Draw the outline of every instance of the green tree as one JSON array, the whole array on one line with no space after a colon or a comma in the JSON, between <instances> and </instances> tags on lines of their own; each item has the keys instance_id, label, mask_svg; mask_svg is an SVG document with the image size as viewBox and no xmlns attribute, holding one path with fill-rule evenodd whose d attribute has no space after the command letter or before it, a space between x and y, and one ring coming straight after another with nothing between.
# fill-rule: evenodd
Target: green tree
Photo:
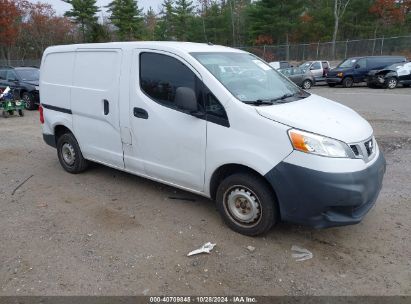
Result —
<instances>
[{"instance_id":1,"label":"green tree","mask_svg":"<svg viewBox=\"0 0 411 304\"><path fill-rule=\"evenodd\" d=\"M290 37L299 24L299 19L305 9L304 5L304 1L300 0L288 1L290 0L260 0L250 5L249 11L250 27L251 36L255 38L261 35L266 36L270 36L279 43L284 41L287 46L289 45ZM286 58L289 59L289 48L286 46Z\"/></svg>"},{"instance_id":2,"label":"green tree","mask_svg":"<svg viewBox=\"0 0 411 304\"><path fill-rule=\"evenodd\" d=\"M128 40L141 39L143 32L143 19L141 15L142 10L138 8L138 3L134 0L114 0L106 6L111 14L109 18L113 25L117 27L118 38L121 40Z\"/></svg>"},{"instance_id":3,"label":"green tree","mask_svg":"<svg viewBox=\"0 0 411 304\"><path fill-rule=\"evenodd\" d=\"M174 31L174 27L173 23L174 17L174 6L173 8L174 3L173 0L164 0L161 6L162 7L160 13L160 18L157 23L155 34L156 39L161 40L175 40Z\"/></svg>"},{"instance_id":4,"label":"green tree","mask_svg":"<svg viewBox=\"0 0 411 304\"><path fill-rule=\"evenodd\" d=\"M183 0L177 0L175 7L175 12L173 20L174 23L176 36L178 40L182 41L186 41L189 36L190 27L188 27L192 24L194 17L194 10L193 1Z\"/></svg>"},{"instance_id":5,"label":"green tree","mask_svg":"<svg viewBox=\"0 0 411 304\"><path fill-rule=\"evenodd\" d=\"M145 35L148 40L155 40L155 32L157 25L157 17L152 7L149 7L146 14L144 15Z\"/></svg>"},{"instance_id":6,"label":"green tree","mask_svg":"<svg viewBox=\"0 0 411 304\"><path fill-rule=\"evenodd\" d=\"M70 11L65 12L65 16L72 18L76 23L80 25L80 28L82 36L82 42L86 42L88 34L89 34L94 24L97 23L97 19L96 14L99 10L96 4L96 0L63 0L72 6Z\"/></svg>"},{"instance_id":7,"label":"green tree","mask_svg":"<svg viewBox=\"0 0 411 304\"><path fill-rule=\"evenodd\" d=\"M94 23L91 27L90 32L90 42L96 43L107 42L111 40L110 30L109 29L107 25L107 24Z\"/></svg>"}]
</instances>

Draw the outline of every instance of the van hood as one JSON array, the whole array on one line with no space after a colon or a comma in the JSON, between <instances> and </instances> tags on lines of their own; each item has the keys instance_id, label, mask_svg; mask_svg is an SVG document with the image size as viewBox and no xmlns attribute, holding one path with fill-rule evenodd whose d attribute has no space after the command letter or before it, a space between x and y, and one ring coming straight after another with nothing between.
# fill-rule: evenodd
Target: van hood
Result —
<instances>
[{"instance_id":1,"label":"van hood","mask_svg":"<svg viewBox=\"0 0 411 304\"><path fill-rule=\"evenodd\" d=\"M332 138L337 139L346 143L353 143L362 141L370 137L373 132L372 128L369 123L353 110L341 104L316 95L312 95L304 99L288 103L269 106L261 106L256 108L256 111L262 116L269 119L292 127Z\"/></svg>"}]
</instances>

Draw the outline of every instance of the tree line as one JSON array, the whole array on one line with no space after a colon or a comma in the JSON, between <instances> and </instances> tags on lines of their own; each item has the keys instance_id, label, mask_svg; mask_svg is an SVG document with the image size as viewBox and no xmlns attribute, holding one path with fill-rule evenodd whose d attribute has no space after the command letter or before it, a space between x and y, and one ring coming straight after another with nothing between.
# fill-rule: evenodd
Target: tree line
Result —
<instances>
[{"instance_id":1,"label":"tree line","mask_svg":"<svg viewBox=\"0 0 411 304\"><path fill-rule=\"evenodd\" d=\"M63 0L72 6L63 16L58 16L50 5L43 3L32 4L26 0L0 0L0 59L23 58L39 58L46 47L50 45L84 42L126 41L145 40L164 40L206 42L237 47L247 45L286 45L294 43L320 42L337 40L369 38L388 36L407 35L411 33L411 0L220 0L164 0L159 8L150 7L144 11L135 0L112 0L102 13L94 0Z\"/></svg>"}]
</instances>

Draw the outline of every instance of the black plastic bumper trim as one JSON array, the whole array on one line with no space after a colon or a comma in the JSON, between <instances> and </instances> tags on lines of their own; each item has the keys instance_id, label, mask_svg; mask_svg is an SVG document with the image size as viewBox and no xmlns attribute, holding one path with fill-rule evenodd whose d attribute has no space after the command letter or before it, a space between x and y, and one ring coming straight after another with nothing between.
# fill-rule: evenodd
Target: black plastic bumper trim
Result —
<instances>
[{"instance_id":1,"label":"black plastic bumper trim","mask_svg":"<svg viewBox=\"0 0 411 304\"><path fill-rule=\"evenodd\" d=\"M43 134L43 139L46 144L54 148L56 148L56 145L55 136L51 134Z\"/></svg>"},{"instance_id":2,"label":"black plastic bumper trim","mask_svg":"<svg viewBox=\"0 0 411 304\"><path fill-rule=\"evenodd\" d=\"M42 107L48 109L64 113L71 114L72 114L72 111L69 109L58 107L42 103L41 102Z\"/></svg>"},{"instance_id":3,"label":"black plastic bumper trim","mask_svg":"<svg viewBox=\"0 0 411 304\"><path fill-rule=\"evenodd\" d=\"M383 178L386 168L385 160L380 150L379 158L370 166L362 171L343 173L331 173L318 171L282 162L268 172L265 176L276 192L279 203L281 217L284 221L321 228L354 224L359 223L375 203L382 187Z\"/></svg>"}]
</instances>

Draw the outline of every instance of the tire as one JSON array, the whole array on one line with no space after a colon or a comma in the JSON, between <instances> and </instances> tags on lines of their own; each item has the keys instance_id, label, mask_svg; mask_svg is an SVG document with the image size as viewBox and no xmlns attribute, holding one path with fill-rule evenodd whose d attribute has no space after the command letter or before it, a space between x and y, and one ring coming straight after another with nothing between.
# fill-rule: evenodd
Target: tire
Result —
<instances>
[{"instance_id":1,"label":"tire","mask_svg":"<svg viewBox=\"0 0 411 304\"><path fill-rule=\"evenodd\" d=\"M24 115L24 111L22 110L18 110L18 112L19 116L23 117Z\"/></svg>"},{"instance_id":2,"label":"tire","mask_svg":"<svg viewBox=\"0 0 411 304\"><path fill-rule=\"evenodd\" d=\"M225 178L218 187L216 195L216 201L219 212L226 224L233 230L239 233L250 236L254 236L268 232L273 225L277 222L278 215L276 198L270 186L260 177L252 174L240 173L236 173Z\"/></svg>"},{"instance_id":3,"label":"tire","mask_svg":"<svg viewBox=\"0 0 411 304\"><path fill-rule=\"evenodd\" d=\"M307 79L303 81L302 85L303 89L307 90L311 88L312 86L312 81L308 79Z\"/></svg>"},{"instance_id":4,"label":"tire","mask_svg":"<svg viewBox=\"0 0 411 304\"><path fill-rule=\"evenodd\" d=\"M328 86L330 87L334 87L337 85L334 83L328 83Z\"/></svg>"},{"instance_id":5,"label":"tire","mask_svg":"<svg viewBox=\"0 0 411 304\"><path fill-rule=\"evenodd\" d=\"M351 88L353 85L353 78L349 77L345 77L347 78L344 78L342 82L343 86L343 87L347 88Z\"/></svg>"},{"instance_id":6,"label":"tire","mask_svg":"<svg viewBox=\"0 0 411 304\"><path fill-rule=\"evenodd\" d=\"M31 110L35 110L36 106L32 94L28 93L29 92L24 92L22 95L22 99L24 100L26 109Z\"/></svg>"},{"instance_id":7,"label":"tire","mask_svg":"<svg viewBox=\"0 0 411 304\"><path fill-rule=\"evenodd\" d=\"M384 84L385 88L390 89L394 89L396 88L398 84L398 80L394 77L389 77L385 82Z\"/></svg>"},{"instance_id":8,"label":"tire","mask_svg":"<svg viewBox=\"0 0 411 304\"><path fill-rule=\"evenodd\" d=\"M57 143L57 152L60 163L64 170L70 173L75 174L83 172L88 166L88 162L83 156L77 141L72 133L65 133L58 138Z\"/></svg>"}]
</instances>

